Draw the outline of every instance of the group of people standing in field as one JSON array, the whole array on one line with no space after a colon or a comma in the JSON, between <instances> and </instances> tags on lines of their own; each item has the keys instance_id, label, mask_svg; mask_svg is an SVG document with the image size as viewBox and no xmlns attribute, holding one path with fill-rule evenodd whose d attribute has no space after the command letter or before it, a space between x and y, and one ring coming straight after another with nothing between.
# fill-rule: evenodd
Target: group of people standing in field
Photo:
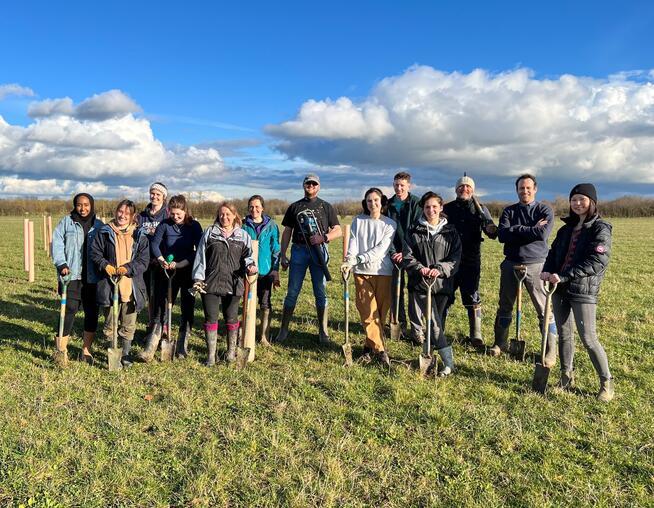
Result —
<instances>
[{"instance_id":1,"label":"group of people standing in field","mask_svg":"<svg viewBox=\"0 0 654 508\"><path fill-rule=\"evenodd\" d=\"M550 368L561 357L560 389L573 389L574 322L600 379L599 400L610 401L615 393L606 354L597 337L595 323L598 292L611 252L611 226L598 215L596 190L590 182L576 185L570 192L570 210L550 249L547 242L554 225L554 213L547 204L536 201L537 183L535 176L524 173L515 182L518 202L504 209L497 225L475 195L475 182L466 174L455 183L456 199L448 203L431 190L418 197L411 193L411 175L402 171L393 177L394 194L389 200L379 188L371 187L363 196L361 213L353 219L340 272L345 279L353 274L357 307L366 336L361 363L376 360L391 365L385 339L388 314L400 326L402 336L423 348L423 353L433 359L429 371L443 377L454 373L454 352L444 333L447 316L458 288L469 319L469 344L484 351L480 289L482 235L503 243L505 257L500 266L499 302L494 325L494 344L487 350L492 357L506 354L518 284L514 268L522 268L524 284L547 336L547 350L541 362ZM234 361L239 331L239 303L245 291L244 278L256 276L260 318L260 344L287 342L296 304L308 269L310 273L316 309L319 343L329 344L327 284L330 243L343 235L333 206L319 197L320 177L309 173L303 180L304 197L290 205L283 218L281 238L275 220L264 213L264 197L256 195L248 199L248 215L243 219L230 201L219 204L214 222L204 230L192 216L184 195L168 197L167 187L158 181L150 187L150 204L138 215L133 201L120 201L107 225L96 219L93 198L85 192L74 196L71 214L63 218L53 233L53 260L62 282L66 278L68 290L63 336L58 341L55 359L63 365L67 360L67 345L76 311L84 309L83 359L90 363L100 307L105 309L104 335L109 336L113 325L109 309L114 282L120 293L118 334L122 340L122 365L131 366L130 352L139 310L150 307L147 337L139 358L146 363L153 359L160 340L171 333L166 326L166 294L171 273L173 302L180 293L181 311L176 356L186 358L193 321L195 295L201 294L208 367L216 363L219 315L222 311L227 335L227 362ZM279 269L288 270L288 285L278 332L273 340L270 331L272 289L280 286ZM553 313L549 323L544 323L546 294L542 284L558 285L552 297ZM253 259L252 240L258 240L258 258ZM431 340L424 340L427 325Z\"/></svg>"}]
</instances>

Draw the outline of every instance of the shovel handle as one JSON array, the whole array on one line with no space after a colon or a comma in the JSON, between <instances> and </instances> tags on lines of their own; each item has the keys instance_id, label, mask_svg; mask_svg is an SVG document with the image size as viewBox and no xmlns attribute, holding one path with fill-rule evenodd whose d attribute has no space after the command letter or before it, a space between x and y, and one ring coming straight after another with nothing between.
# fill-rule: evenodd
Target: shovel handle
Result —
<instances>
[{"instance_id":1,"label":"shovel handle","mask_svg":"<svg viewBox=\"0 0 654 508\"><path fill-rule=\"evenodd\" d=\"M549 281L545 281L544 285L544 289L546 294L546 299L543 320L542 338L541 349L541 362L543 362L546 354L547 344L547 338L549 323L551 312L551 304L552 296L556 290L557 284L555 283L550 283Z\"/></svg>"}]
</instances>

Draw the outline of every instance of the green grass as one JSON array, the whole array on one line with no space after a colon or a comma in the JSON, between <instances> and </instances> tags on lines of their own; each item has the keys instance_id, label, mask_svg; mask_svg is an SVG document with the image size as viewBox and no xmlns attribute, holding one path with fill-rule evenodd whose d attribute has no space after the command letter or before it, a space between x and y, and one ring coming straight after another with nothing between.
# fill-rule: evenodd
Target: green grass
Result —
<instances>
[{"instance_id":1,"label":"green grass","mask_svg":"<svg viewBox=\"0 0 654 508\"><path fill-rule=\"evenodd\" d=\"M63 506L425 506L498 505L533 506L629 506L654 504L654 381L654 318L649 299L654 285L654 219L615 219L613 259L602 289L598 326L616 381L616 400L604 406L593 399L599 383L581 344L575 358L579 390L575 393L558 393L551 389L545 397L530 392L533 365L479 355L460 343L468 328L465 313L458 301L448 319L448 334L454 341L457 374L443 380L423 380L403 363L394 363L390 373L377 365L344 369L339 347L319 348L309 279L299 301L289 346L257 349L257 360L241 373L223 363L209 370L202 365L206 347L198 330L193 335L190 359L170 364L136 364L129 372L109 373L104 366L106 342L98 341L95 368L73 360L68 370L56 370L49 357L58 318L54 271L41 249L37 251L37 282L27 285L22 258L22 220L0 219L4 240L0 249L0 505ZM486 311L483 326L485 341L490 344L498 287L499 243L484 242L481 292ZM332 336L338 345L343 339L341 285L329 284ZM389 342L390 357L407 363L418 358L418 349L403 342ZM538 334L532 306L527 304L525 330L532 353L538 346ZM353 302L351 309L355 356L361 353L363 338ZM278 326L283 290L275 293L274 333ZM78 337L69 348L74 359L81 351ZM203 323L198 301L195 325ZM340 249L334 245L333 260L338 258ZM559 378L554 369L550 385Z\"/></svg>"}]
</instances>

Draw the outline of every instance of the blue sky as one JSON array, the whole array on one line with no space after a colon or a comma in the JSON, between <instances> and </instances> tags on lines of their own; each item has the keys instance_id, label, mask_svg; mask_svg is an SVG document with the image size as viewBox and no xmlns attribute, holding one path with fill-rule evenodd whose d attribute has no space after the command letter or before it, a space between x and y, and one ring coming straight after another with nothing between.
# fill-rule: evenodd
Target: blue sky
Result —
<instances>
[{"instance_id":1,"label":"blue sky","mask_svg":"<svg viewBox=\"0 0 654 508\"><path fill-rule=\"evenodd\" d=\"M330 199L357 198L372 184L388 187L398 167L414 173L417 193L431 188L451 196L453 183L464 169L474 176L480 193L488 199L512 199L512 180L523 170L538 174L542 198L565 194L576 181L596 181L601 196L614 197L630 192L654 195L654 106L652 50L654 7L650 2L545 2L539 4L524 2L365 2L268 2L230 3L114 2L110 4L23 2L3 7L0 32L0 195L66 196L85 188L101 196L143 196L149 182L160 177L175 191L201 193L203 197L244 196L253 192L290 199L299 193L301 174L314 169L323 177L322 193Z\"/></svg>"}]
</instances>

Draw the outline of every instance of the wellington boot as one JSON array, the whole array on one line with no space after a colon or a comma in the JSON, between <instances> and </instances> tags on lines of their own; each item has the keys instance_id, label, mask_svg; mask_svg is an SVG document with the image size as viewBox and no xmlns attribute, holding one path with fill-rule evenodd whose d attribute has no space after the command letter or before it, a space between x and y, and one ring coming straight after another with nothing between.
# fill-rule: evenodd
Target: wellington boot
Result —
<instances>
[{"instance_id":1,"label":"wellington boot","mask_svg":"<svg viewBox=\"0 0 654 508\"><path fill-rule=\"evenodd\" d=\"M218 336L217 330L205 330L205 336L207 347L207 359L205 365L209 367L215 365L216 360L216 356L217 334Z\"/></svg>"},{"instance_id":2,"label":"wellington boot","mask_svg":"<svg viewBox=\"0 0 654 508\"><path fill-rule=\"evenodd\" d=\"M490 356L498 357L507 352L508 350L508 339L510 328L511 319L508 318L506 326L502 326L499 321L501 320L497 317L494 328L495 340L494 345L490 348L488 352Z\"/></svg>"},{"instance_id":3,"label":"wellington boot","mask_svg":"<svg viewBox=\"0 0 654 508\"><path fill-rule=\"evenodd\" d=\"M556 328L553 323L549 325L547 340L546 353L543 359L543 366L547 368L551 368L555 366L556 362L558 346L558 337L556 333Z\"/></svg>"},{"instance_id":4,"label":"wellington boot","mask_svg":"<svg viewBox=\"0 0 654 508\"><path fill-rule=\"evenodd\" d=\"M328 332L328 312L327 307L317 307L316 310L317 312L318 324L319 340L320 344L327 345L331 343L331 341Z\"/></svg>"},{"instance_id":5,"label":"wellington boot","mask_svg":"<svg viewBox=\"0 0 654 508\"><path fill-rule=\"evenodd\" d=\"M607 380L601 380L600 389L596 397L598 401L606 402L610 402L614 397L614 383L612 378Z\"/></svg>"},{"instance_id":6,"label":"wellington boot","mask_svg":"<svg viewBox=\"0 0 654 508\"><path fill-rule=\"evenodd\" d=\"M156 323L153 327L151 332L146 338L146 345L144 350L138 354L139 359L147 363L151 362L154 358L156 352L162 335L162 326L160 323Z\"/></svg>"},{"instance_id":7,"label":"wellington boot","mask_svg":"<svg viewBox=\"0 0 654 508\"><path fill-rule=\"evenodd\" d=\"M190 323L183 323L179 329L177 341L175 354L177 358L182 359L186 358L188 356L188 352L187 347L189 338L191 334L191 327Z\"/></svg>"},{"instance_id":8,"label":"wellington boot","mask_svg":"<svg viewBox=\"0 0 654 508\"><path fill-rule=\"evenodd\" d=\"M289 325L294 312L294 307L284 307L282 316L281 325L279 332L274 341L276 343L282 343L288 338Z\"/></svg>"},{"instance_id":9,"label":"wellington boot","mask_svg":"<svg viewBox=\"0 0 654 508\"><path fill-rule=\"evenodd\" d=\"M91 348L93 343L94 337L94 332L90 332L84 331L83 334L83 338L82 361L83 361L90 365L93 365L94 359L91 352Z\"/></svg>"},{"instance_id":10,"label":"wellington boot","mask_svg":"<svg viewBox=\"0 0 654 508\"><path fill-rule=\"evenodd\" d=\"M478 348L484 348L484 343L482 338L481 327L481 305L476 305L467 308L467 311L469 323L469 335L470 343L473 347Z\"/></svg>"},{"instance_id":11,"label":"wellington boot","mask_svg":"<svg viewBox=\"0 0 654 508\"><path fill-rule=\"evenodd\" d=\"M380 363L390 368L391 362L390 364L390 359L386 351L380 351L382 352L378 352L376 356Z\"/></svg>"},{"instance_id":12,"label":"wellington boot","mask_svg":"<svg viewBox=\"0 0 654 508\"><path fill-rule=\"evenodd\" d=\"M270 320L271 316L270 312L270 308L261 308L261 324L260 341L260 345L269 347L270 343L268 339L270 327Z\"/></svg>"},{"instance_id":13,"label":"wellington boot","mask_svg":"<svg viewBox=\"0 0 654 508\"><path fill-rule=\"evenodd\" d=\"M451 346L447 346L442 348L437 351L443 363L443 367L438 373L438 377L445 377L453 373L454 369L453 350Z\"/></svg>"},{"instance_id":14,"label":"wellington boot","mask_svg":"<svg viewBox=\"0 0 654 508\"><path fill-rule=\"evenodd\" d=\"M68 365L68 354L67 347L69 339L69 336L64 336L56 338L56 348L53 354L53 359L56 365L60 368L66 368Z\"/></svg>"},{"instance_id":15,"label":"wellington boot","mask_svg":"<svg viewBox=\"0 0 654 508\"><path fill-rule=\"evenodd\" d=\"M132 340L123 339L121 363L124 369L128 368L132 366L132 361L130 356L130 352L132 343Z\"/></svg>"},{"instance_id":16,"label":"wellington boot","mask_svg":"<svg viewBox=\"0 0 654 508\"><path fill-rule=\"evenodd\" d=\"M556 388L567 391L573 390L575 386L575 382L574 371L568 372L561 372L561 376L559 381Z\"/></svg>"},{"instance_id":17,"label":"wellington boot","mask_svg":"<svg viewBox=\"0 0 654 508\"><path fill-rule=\"evenodd\" d=\"M236 360L236 350L239 331L239 327L234 329L228 329L227 336L227 353L226 358L227 362L231 363Z\"/></svg>"}]
</instances>

